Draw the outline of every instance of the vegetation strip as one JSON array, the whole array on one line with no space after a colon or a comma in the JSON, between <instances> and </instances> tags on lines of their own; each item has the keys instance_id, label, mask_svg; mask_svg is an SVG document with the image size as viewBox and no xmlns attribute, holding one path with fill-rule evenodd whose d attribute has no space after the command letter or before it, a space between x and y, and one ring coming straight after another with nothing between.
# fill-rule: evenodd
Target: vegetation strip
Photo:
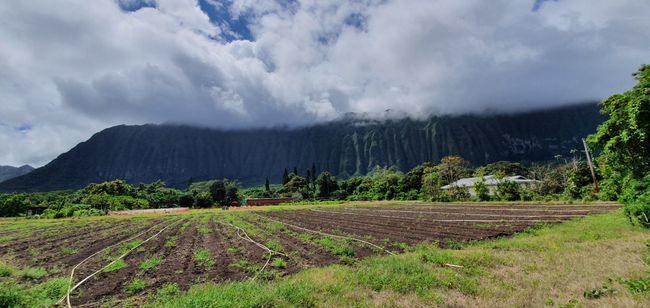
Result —
<instances>
[{"instance_id":1,"label":"vegetation strip","mask_svg":"<svg viewBox=\"0 0 650 308\"><path fill-rule=\"evenodd\" d=\"M98 270L92 274L85 278L74 286L72 286L74 275L75 270L86 262L93 257L105 250L114 247L123 243L128 242L145 234L161 224L157 224L133 237L109 246L103 248L94 253L73 267L70 274L69 281L69 287L65 297L61 298L56 304L61 304L65 300L66 300L68 307L72 308L70 301L70 295L72 291L73 291L87 280L98 273L102 271L117 261L122 259L126 255L147 241L156 236L173 224L170 224L164 228L156 234L145 241L141 243L134 247L130 250L114 260L112 262Z\"/></svg>"},{"instance_id":2,"label":"vegetation strip","mask_svg":"<svg viewBox=\"0 0 650 308\"><path fill-rule=\"evenodd\" d=\"M346 236L341 236L327 233L315 230L308 229L284 222L270 218L271 217L263 217L266 219L292 227L298 229L314 233L322 235L327 236L344 239L352 240L367 244L374 247L384 251L391 255L394 255L394 253L382 247L367 241L352 237Z\"/></svg>"}]
</instances>

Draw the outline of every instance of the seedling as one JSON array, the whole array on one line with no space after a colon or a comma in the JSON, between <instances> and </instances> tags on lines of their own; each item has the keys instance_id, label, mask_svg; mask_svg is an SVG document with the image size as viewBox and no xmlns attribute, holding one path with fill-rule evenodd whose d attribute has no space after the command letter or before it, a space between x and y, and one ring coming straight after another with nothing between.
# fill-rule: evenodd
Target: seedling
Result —
<instances>
[{"instance_id":1,"label":"seedling","mask_svg":"<svg viewBox=\"0 0 650 308\"><path fill-rule=\"evenodd\" d=\"M197 251L196 251L193 256L194 260L199 264L207 268L211 268L214 262L213 261L210 252L206 249L201 249Z\"/></svg>"},{"instance_id":2,"label":"seedling","mask_svg":"<svg viewBox=\"0 0 650 308\"><path fill-rule=\"evenodd\" d=\"M128 294L133 295L134 295L143 291L145 287L145 283L142 279L138 278L135 278L126 286L125 290Z\"/></svg>"},{"instance_id":3,"label":"seedling","mask_svg":"<svg viewBox=\"0 0 650 308\"><path fill-rule=\"evenodd\" d=\"M141 262L139 267L143 270L147 270L155 268L161 264L162 262L162 260L160 258L156 257L152 257Z\"/></svg>"},{"instance_id":4,"label":"seedling","mask_svg":"<svg viewBox=\"0 0 650 308\"><path fill-rule=\"evenodd\" d=\"M271 261L271 266L275 268L278 268L283 269L287 267L287 264L285 260L281 258L277 257L279 258L274 258L272 262Z\"/></svg>"},{"instance_id":5,"label":"seedling","mask_svg":"<svg viewBox=\"0 0 650 308\"><path fill-rule=\"evenodd\" d=\"M76 248L68 247L64 247L62 250L63 254L67 255L71 255L76 254L79 250Z\"/></svg>"},{"instance_id":6,"label":"seedling","mask_svg":"<svg viewBox=\"0 0 650 308\"><path fill-rule=\"evenodd\" d=\"M120 259L111 264L102 271L105 272L113 272L118 271L128 266L126 262L124 260Z\"/></svg>"}]
</instances>

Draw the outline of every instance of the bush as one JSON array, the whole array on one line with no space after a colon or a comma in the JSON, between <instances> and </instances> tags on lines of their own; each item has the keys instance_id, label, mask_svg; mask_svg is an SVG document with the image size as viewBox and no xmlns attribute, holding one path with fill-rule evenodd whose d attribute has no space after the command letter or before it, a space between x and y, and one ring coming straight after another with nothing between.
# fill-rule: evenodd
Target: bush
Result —
<instances>
[{"instance_id":1,"label":"bush","mask_svg":"<svg viewBox=\"0 0 650 308\"><path fill-rule=\"evenodd\" d=\"M69 204L60 209L50 208L46 209L43 213L41 217L44 218L57 218L74 217L97 216L105 215L105 212L101 210L93 208L89 205L81 204Z\"/></svg>"},{"instance_id":2,"label":"bush","mask_svg":"<svg viewBox=\"0 0 650 308\"><path fill-rule=\"evenodd\" d=\"M194 206L194 207L201 208L207 208L212 206L213 204L213 200L211 194L208 192L204 191L202 192L198 192L195 197Z\"/></svg>"},{"instance_id":3,"label":"bush","mask_svg":"<svg viewBox=\"0 0 650 308\"><path fill-rule=\"evenodd\" d=\"M650 174L641 180L633 181L629 184L623 192L621 200L625 205L625 213L631 223L639 225L646 228L650 228Z\"/></svg>"},{"instance_id":4,"label":"bush","mask_svg":"<svg viewBox=\"0 0 650 308\"><path fill-rule=\"evenodd\" d=\"M497 184L496 194L499 200L506 201L516 201L521 199L521 190L519 184L503 179L505 180L500 180Z\"/></svg>"},{"instance_id":5,"label":"bush","mask_svg":"<svg viewBox=\"0 0 650 308\"><path fill-rule=\"evenodd\" d=\"M193 206L195 202L194 198L191 194L185 193L187 194L182 194L179 198L179 205L182 207L191 207Z\"/></svg>"},{"instance_id":6,"label":"bush","mask_svg":"<svg viewBox=\"0 0 650 308\"><path fill-rule=\"evenodd\" d=\"M474 188L476 195L480 202L481 201L489 201L490 199L490 193L489 189L485 183L484 178L482 177L477 181L475 183Z\"/></svg>"},{"instance_id":7,"label":"bush","mask_svg":"<svg viewBox=\"0 0 650 308\"><path fill-rule=\"evenodd\" d=\"M8 217L17 216L20 214L24 214L27 210L27 208L31 203L28 195L24 194L18 194L16 195L9 195L0 199L0 217Z\"/></svg>"}]
</instances>

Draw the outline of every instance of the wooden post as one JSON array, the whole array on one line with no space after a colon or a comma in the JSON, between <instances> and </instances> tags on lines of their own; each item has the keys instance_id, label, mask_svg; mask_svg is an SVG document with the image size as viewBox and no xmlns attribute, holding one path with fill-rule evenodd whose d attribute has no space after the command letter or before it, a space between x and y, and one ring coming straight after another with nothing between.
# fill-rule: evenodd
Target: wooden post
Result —
<instances>
[{"instance_id":1,"label":"wooden post","mask_svg":"<svg viewBox=\"0 0 650 308\"><path fill-rule=\"evenodd\" d=\"M594 192L597 193L599 192L599 186L596 175L593 165L588 147L584 138L582 138L582 142L584 147L587 160L587 161L589 165L592 177L594 189Z\"/></svg>"}]
</instances>

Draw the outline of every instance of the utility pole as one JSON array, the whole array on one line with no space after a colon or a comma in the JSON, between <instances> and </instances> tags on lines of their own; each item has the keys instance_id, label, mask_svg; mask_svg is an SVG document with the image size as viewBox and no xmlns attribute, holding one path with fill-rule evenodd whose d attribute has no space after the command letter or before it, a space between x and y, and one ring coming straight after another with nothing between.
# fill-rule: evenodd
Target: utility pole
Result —
<instances>
[{"instance_id":1,"label":"utility pole","mask_svg":"<svg viewBox=\"0 0 650 308\"><path fill-rule=\"evenodd\" d=\"M595 169L594 169L589 150L588 146L584 138L582 138L582 142L584 147L587 160L587 161L589 165L593 181L594 190L595 194L599 192L599 185L596 176Z\"/></svg>"}]
</instances>

